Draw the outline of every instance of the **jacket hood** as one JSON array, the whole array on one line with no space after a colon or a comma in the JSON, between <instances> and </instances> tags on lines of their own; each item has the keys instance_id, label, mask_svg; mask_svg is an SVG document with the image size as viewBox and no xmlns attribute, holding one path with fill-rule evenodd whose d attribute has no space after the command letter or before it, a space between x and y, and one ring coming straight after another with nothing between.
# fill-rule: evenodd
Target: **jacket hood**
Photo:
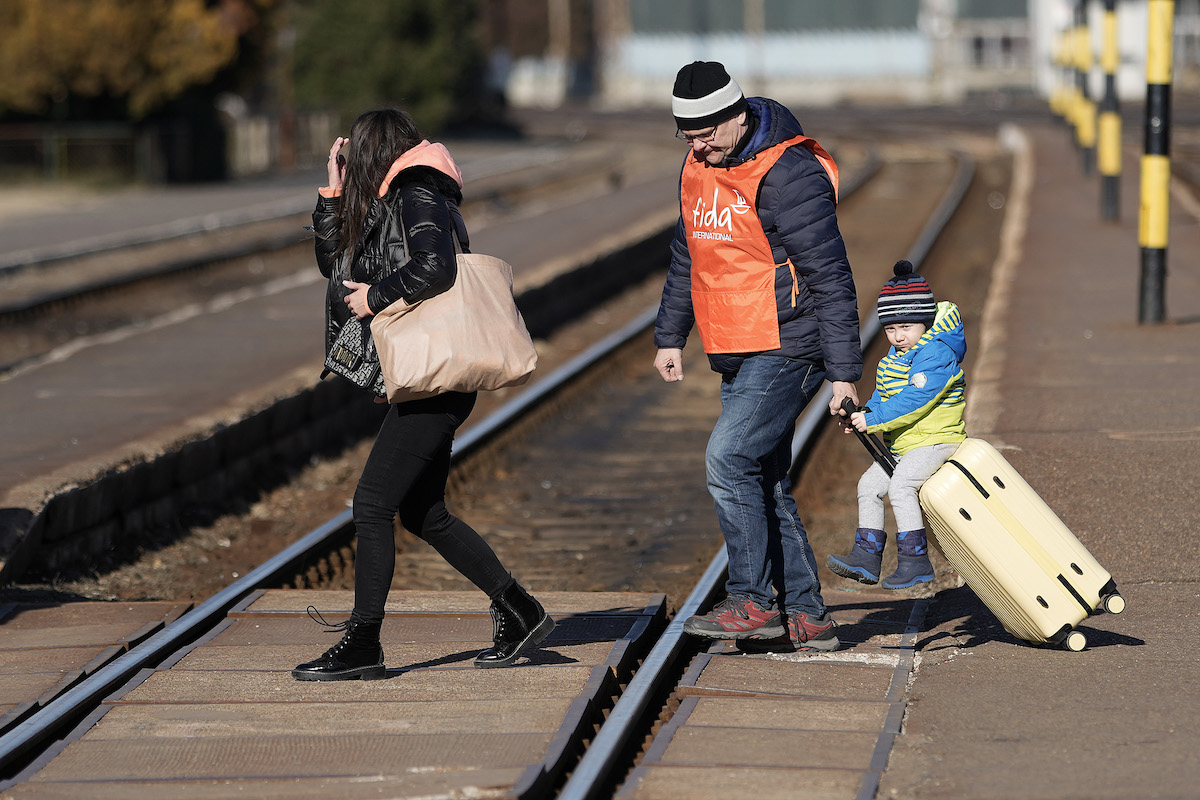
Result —
<instances>
[{"instance_id":1,"label":"jacket hood","mask_svg":"<svg viewBox=\"0 0 1200 800\"><path fill-rule=\"evenodd\" d=\"M762 151L794 137L803 134L802 126L789 109L776 101L761 97L751 97L747 99L747 114L754 117L757 123L756 129L743 149L736 155L727 157L719 166L726 168L737 166L749 160ZM704 161L696 158L695 153L690 148L684 162L691 159Z\"/></svg>"},{"instance_id":2,"label":"jacket hood","mask_svg":"<svg viewBox=\"0 0 1200 800\"><path fill-rule=\"evenodd\" d=\"M965 356L967 347L964 329L958 307L953 302L942 301L937 304L935 321L928 331L923 335L918 343L918 347L937 341L951 348L960 364Z\"/></svg>"},{"instance_id":3,"label":"jacket hood","mask_svg":"<svg viewBox=\"0 0 1200 800\"><path fill-rule=\"evenodd\" d=\"M440 143L431 143L426 139L405 152L394 162L382 182L378 192L380 199L386 195L392 181L401 171L413 167L428 167L444 174L454 180L460 189L464 186L462 173L445 146Z\"/></svg>"},{"instance_id":4,"label":"jacket hood","mask_svg":"<svg viewBox=\"0 0 1200 800\"><path fill-rule=\"evenodd\" d=\"M743 161L762 151L803 133L803 128L791 111L783 105L768 98L748 97L749 111L758 121L758 127L742 152L733 161Z\"/></svg>"}]
</instances>

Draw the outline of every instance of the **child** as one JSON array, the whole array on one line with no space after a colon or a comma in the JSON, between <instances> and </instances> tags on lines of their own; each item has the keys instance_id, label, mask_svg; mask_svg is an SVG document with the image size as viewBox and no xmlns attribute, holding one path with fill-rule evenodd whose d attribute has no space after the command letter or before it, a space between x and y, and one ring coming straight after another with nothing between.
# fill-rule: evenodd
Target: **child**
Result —
<instances>
[{"instance_id":1,"label":"child","mask_svg":"<svg viewBox=\"0 0 1200 800\"><path fill-rule=\"evenodd\" d=\"M898 261L893 276L882 289L876 310L892 348L877 367L876 388L864 409L841 423L848 434L852 427L862 432L880 433L898 461L891 478L875 463L861 477L858 487L859 524L850 554L829 556L827 566L838 575L890 589L902 589L935 579L934 571L927 554L927 539L917 493L923 483L948 459L966 437L963 417L965 380L961 365L966 349L964 331L957 306L949 302L936 303L926 279L915 273L909 261ZM898 529L897 539L898 561L897 571L880 581L882 553L885 544L883 495L889 496Z\"/></svg>"}]
</instances>

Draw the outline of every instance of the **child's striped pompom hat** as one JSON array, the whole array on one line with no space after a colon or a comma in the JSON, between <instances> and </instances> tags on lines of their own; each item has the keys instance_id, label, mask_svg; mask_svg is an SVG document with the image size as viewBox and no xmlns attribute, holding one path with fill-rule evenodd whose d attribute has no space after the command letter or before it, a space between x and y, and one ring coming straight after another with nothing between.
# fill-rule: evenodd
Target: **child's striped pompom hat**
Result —
<instances>
[{"instance_id":1,"label":"child's striped pompom hat","mask_svg":"<svg viewBox=\"0 0 1200 800\"><path fill-rule=\"evenodd\" d=\"M880 293L877 309L878 317L881 325L908 323L919 323L931 328L936 316L936 302L932 291L926 279L913 271L913 266L907 259L896 262L893 268L894 276L885 284Z\"/></svg>"}]
</instances>

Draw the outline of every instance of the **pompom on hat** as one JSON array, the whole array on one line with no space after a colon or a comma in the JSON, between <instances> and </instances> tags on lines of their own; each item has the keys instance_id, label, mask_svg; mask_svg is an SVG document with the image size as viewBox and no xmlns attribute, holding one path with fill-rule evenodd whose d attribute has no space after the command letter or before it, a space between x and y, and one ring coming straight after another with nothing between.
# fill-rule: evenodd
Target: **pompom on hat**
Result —
<instances>
[{"instance_id":1,"label":"pompom on hat","mask_svg":"<svg viewBox=\"0 0 1200 800\"><path fill-rule=\"evenodd\" d=\"M739 85L729 75L723 65L717 62L696 61L681 68L677 75L672 94L672 111L679 130L693 131L714 126L731 118L748 108L748 104Z\"/></svg>"},{"instance_id":2,"label":"pompom on hat","mask_svg":"<svg viewBox=\"0 0 1200 800\"><path fill-rule=\"evenodd\" d=\"M880 292L877 309L880 325L908 323L919 323L931 328L936 316L936 303L934 295L926 279L913 271L913 266L908 260L897 261L893 268L894 277L888 280Z\"/></svg>"}]
</instances>

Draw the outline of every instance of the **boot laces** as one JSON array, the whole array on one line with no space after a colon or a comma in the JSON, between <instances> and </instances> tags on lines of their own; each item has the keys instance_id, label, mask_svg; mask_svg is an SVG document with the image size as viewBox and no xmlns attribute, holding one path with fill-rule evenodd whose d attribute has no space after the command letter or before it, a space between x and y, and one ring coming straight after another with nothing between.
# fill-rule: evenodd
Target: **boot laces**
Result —
<instances>
[{"instance_id":1,"label":"boot laces","mask_svg":"<svg viewBox=\"0 0 1200 800\"><path fill-rule=\"evenodd\" d=\"M493 639L497 639L505 632L506 628L507 617L499 607L494 604L490 609L493 625Z\"/></svg>"},{"instance_id":2,"label":"boot laces","mask_svg":"<svg viewBox=\"0 0 1200 800\"><path fill-rule=\"evenodd\" d=\"M329 623L314 605L309 605L306 611L307 615L315 622L323 626L326 633L343 633L341 640L326 652L326 656L336 654L349 645L354 631L353 620L349 618L337 623Z\"/></svg>"},{"instance_id":3,"label":"boot laces","mask_svg":"<svg viewBox=\"0 0 1200 800\"><path fill-rule=\"evenodd\" d=\"M350 630L352 619L348 618L338 623L332 623L326 620L315 606L309 605L306 611L307 614L312 620L325 628L325 632L344 632Z\"/></svg>"},{"instance_id":4,"label":"boot laces","mask_svg":"<svg viewBox=\"0 0 1200 800\"><path fill-rule=\"evenodd\" d=\"M489 610L491 614L493 623L493 637L497 642L503 637L513 636L520 639L537 621L530 622L523 618L520 611L504 599L498 598L492 602Z\"/></svg>"}]
</instances>

